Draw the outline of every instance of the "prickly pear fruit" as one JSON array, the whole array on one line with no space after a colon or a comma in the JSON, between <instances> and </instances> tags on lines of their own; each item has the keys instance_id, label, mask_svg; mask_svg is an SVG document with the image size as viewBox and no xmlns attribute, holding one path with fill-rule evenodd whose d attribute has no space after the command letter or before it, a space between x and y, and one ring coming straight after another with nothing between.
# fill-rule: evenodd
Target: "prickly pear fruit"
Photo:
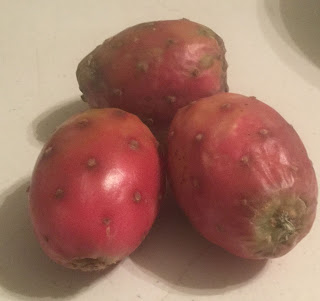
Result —
<instances>
[{"instance_id":1,"label":"prickly pear fruit","mask_svg":"<svg viewBox=\"0 0 320 301\"><path fill-rule=\"evenodd\" d=\"M199 101L179 110L172 123L169 134L168 161L171 182L177 201L195 228L210 241L241 257L255 259L278 257L290 251L311 229L316 214L317 196L317 183L314 171L304 146L297 133L274 109L252 97L228 93L222 93Z\"/></svg>"},{"instance_id":2,"label":"prickly pear fruit","mask_svg":"<svg viewBox=\"0 0 320 301\"><path fill-rule=\"evenodd\" d=\"M225 49L223 40L209 28L186 19L179 20L161 21L145 23L133 26L108 39L89 54L80 63L77 70L77 79L84 98L91 107L104 107L108 106L120 108L137 115L149 125L160 126L168 126L177 110L193 101L228 89L226 79L227 64L225 58Z\"/></svg>"},{"instance_id":3,"label":"prickly pear fruit","mask_svg":"<svg viewBox=\"0 0 320 301\"><path fill-rule=\"evenodd\" d=\"M56 262L69 268L88 271L101 269L124 258L136 249L149 231L158 212L159 199L161 195L160 187L161 171L156 140L147 127L136 116L118 109L91 109L68 120L57 130L43 149L37 161L33 174L29 192L30 206L30 214L36 236L45 253Z\"/></svg>"}]
</instances>

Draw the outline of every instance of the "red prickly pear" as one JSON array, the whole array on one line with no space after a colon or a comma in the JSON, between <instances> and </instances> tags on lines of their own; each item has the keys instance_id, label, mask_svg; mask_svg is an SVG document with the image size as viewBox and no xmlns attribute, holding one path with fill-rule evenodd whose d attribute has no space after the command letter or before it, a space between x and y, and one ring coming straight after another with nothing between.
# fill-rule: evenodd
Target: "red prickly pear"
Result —
<instances>
[{"instance_id":1,"label":"red prickly pear","mask_svg":"<svg viewBox=\"0 0 320 301\"><path fill-rule=\"evenodd\" d=\"M104 107L108 106L117 107L138 115L146 124L158 127L168 127L174 115L178 109L202 97L206 97L222 91L228 91L226 79L227 64L225 58L225 49L223 40L209 28L186 19L178 20L161 21L145 23L133 26L108 39L89 54L80 63L77 70L77 79L84 98L91 107Z\"/></svg>"},{"instance_id":2,"label":"red prickly pear","mask_svg":"<svg viewBox=\"0 0 320 301\"><path fill-rule=\"evenodd\" d=\"M148 128L136 116L118 109L92 109L71 118L61 125L43 149L38 159L33 174L29 194L30 203L29 210L35 233L45 253L56 262L69 268L88 271L101 269L124 258L136 249L150 229L158 212L159 200L161 196L161 166L157 150L158 144Z\"/></svg>"},{"instance_id":3,"label":"red prickly pear","mask_svg":"<svg viewBox=\"0 0 320 301\"><path fill-rule=\"evenodd\" d=\"M171 182L177 201L195 228L210 241L241 257L253 259L272 258L287 254L310 230L315 218L317 202L317 183L314 171L304 146L297 133L274 109L254 98L230 93L222 93L206 98L179 110L173 121L169 132L168 163Z\"/></svg>"}]
</instances>

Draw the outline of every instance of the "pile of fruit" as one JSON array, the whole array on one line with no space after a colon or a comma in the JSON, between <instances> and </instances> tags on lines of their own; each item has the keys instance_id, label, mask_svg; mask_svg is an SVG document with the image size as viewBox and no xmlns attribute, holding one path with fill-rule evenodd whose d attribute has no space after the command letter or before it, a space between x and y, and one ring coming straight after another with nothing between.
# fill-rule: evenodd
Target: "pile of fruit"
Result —
<instances>
[{"instance_id":1,"label":"pile of fruit","mask_svg":"<svg viewBox=\"0 0 320 301\"><path fill-rule=\"evenodd\" d=\"M43 250L52 260L66 267L88 271L99 270L126 257L138 247L150 230L165 196L166 177L180 207L197 231L211 242L238 256L253 259L274 258L289 252L310 230L315 218L317 202L317 183L314 171L304 146L294 129L275 110L255 98L228 93L226 51L222 39L209 28L197 23L183 19L144 23L129 28L103 42L80 62L76 73L83 99L92 108L69 119L59 127L40 153L33 174L29 192L30 214L36 236Z\"/></svg>"}]
</instances>

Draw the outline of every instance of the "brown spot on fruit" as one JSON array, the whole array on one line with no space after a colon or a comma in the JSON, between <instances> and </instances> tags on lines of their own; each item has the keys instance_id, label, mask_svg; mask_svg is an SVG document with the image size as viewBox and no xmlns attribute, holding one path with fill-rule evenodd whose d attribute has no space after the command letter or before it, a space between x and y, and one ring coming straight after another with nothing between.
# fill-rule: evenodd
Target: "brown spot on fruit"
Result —
<instances>
[{"instance_id":1,"label":"brown spot on fruit","mask_svg":"<svg viewBox=\"0 0 320 301\"><path fill-rule=\"evenodd\" d=\"M136 66L138 71L140 71L142 73L146 73L148 70L149 66L147 62L145 62L141 61L143 62L138 62Z\"/></svg>"},{"instance_id":2,"label":"brown spot on fruit","mask_svg":"<svg viewBox=\"0 0 320 301\"><path fill-rule=\"evenodd\" d=\"M60 188L56 190L55 194L55 198L60 199L64 196L64 190L63 190Z\"/></svg>"},{"instance_id":3,"label":"brown spot on fruit","mask_svg":"<svg viewBox=\"0 0 320 301\"><path fill-rule=\"evenodd\" d=\"M174 96L167 96L164 98L169 104L173 104L176 100L176 97Z\"/></svg>"},{"instance_id":4,"label":"brown spot on fruit","mask_svg":"<svg viewBox=\"0 0 320 301\"><path fill-rule=\"evenodd\" d=\"M28 185L26 189L26 193L29 193L30 189L30 185Z\"/></svg>"},{"instance_id":5,"label":"brown spot on fruit","mask_svg":"<svg viewBox=\"0 0 320 301\"><path fill-rule=\"evenodd\" d=\"M169 47L173 45L174 43L175 45L175 41L172 39L168 39L166 43L166 46Z\"/></svg>"},{"instance_id":6,"label":"brown spot on fruit","mask_svg":"<svg viewBox=\"0 0 320 301\"><path fill-rule=\"evenodd\" d=\"M115 88L117 89L113 89L112 92L113 95L118 97L122 96L123 92L121 89Z\"/></svg>"},{"instance_id":7,"label":"brown spot on fruit","mask_svg":"<svg viewBox=\"0 0 320 301\"><path fill-rule=\"evenodd\" d=\"M134 198L133 199L135 203L139 203L141 200L141 196L140 192L135 192L134 194Z\"/></svg>"},{"instance_id":8,"label":"brown spot on fruit","mask_svg":"<svg viewBox=\"0 0 320 301\"><path fill-rule=\"evenodd\" d=\"M87 127L88 123L89 125L89 120L87 119L82 119L78 121L77 124L80 128L84 128Z\"/></svg>"},{"instance_id":9,"label":"brown spot on fruit","mask_svg":"<svg viewBox=\"0 0 320 301\"><path fill-rule=\"evenodd\" d=\"M97 164L96 159L92 158L90 158L87 162L87 166L90 168L95 167Z\"/></svg>"},{"instance_id":10,"label":"brown spot on fruit","mask_svg":"<svg viewBox=\"0 0 320 301\"><path fill-rule=\"evenodd\" d=\"M129 145L130 149L135 150L137 150L139 147L140 146L138 141L133 139L131 141L130 139Z\"/></svg>"},{"instance_id":11,"label":"brown spot on fruit","mask_svg":"<svg viewBox=\"0 0 320 301\"><path fill-rule=\"evenodd\" d=\"M202 133L198 133L195 137L196 142L197 141L201 141L203 138L203 134Z\"/></svg>"},{"instance_id":12,"label":"brown spot on fruit","mask_svg":"<svg viewBox=\"0 0 320 301\"><path fill-rule=\"evenodd\" d=\"M201 72L197 69L195 69L191 71L191 76L194 77L198 77L200 73Z\"/></svg>"},{"instance_id":13,"label":"brown spot on fruit","mask_svg":"<svg viewBox=\"0 0 320 301\"><path fill-rule=\"evenodd\" d=\"M109 225L111 221L109 218L104 218L103 221L104 226L105 225Z\"/></svg>"},{"instance_id":14,"label":"brown spot on fruit","mask_svg":"<svg viewBox=\"0 0 320 301\"><path fill-rule=\"evenodd\" d=\"M49 237L45 235L43 237L44 241L48 243L49 241Z\"/></svg>"}]
</instances>

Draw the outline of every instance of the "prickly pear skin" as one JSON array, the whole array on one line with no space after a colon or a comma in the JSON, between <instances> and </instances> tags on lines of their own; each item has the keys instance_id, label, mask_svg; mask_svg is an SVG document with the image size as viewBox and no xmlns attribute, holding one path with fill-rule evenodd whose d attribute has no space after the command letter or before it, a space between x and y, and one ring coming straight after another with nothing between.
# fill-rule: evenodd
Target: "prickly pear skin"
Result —
<instances>
[{"instance_id":1,"label":"prickly pear skin","mask_svg":"<svg viewBox=\"0 0 320 301\"><path fill-rule=\"evenodd\" d=\"M131 27L108 39L83 59L80 63L77 70L77 79L84 98L91 107L117 107L137 115L149 125L162 126L168 127L176 111L189 103L202 97L206 97L219 92L228 90L226 79L227 64L225 58L225 49L223 40L209 28L186 19L178 20L160 21L145 23Z\"/></svg>"},{"instance_id":2,"label":"prickly pear skin","mask_svg":"<svg viewBox=\"0 0 320 301\"><path fill-rule=\"evenodd\" d=\"M310 231L315 218L317 202L317 183L315 174L305 148L297 133L274 109L252 97L228 93L222 93L199 101L179 110L172 123L169 134L168 159L170 179L177 201L193 225L205 238L238 256L253 259L273 258L286 254Z\"/></svg>"},{"instance_id":3,"label":"prickly pear skin","mask_svg":"<svg viewBox=\"0 0 320 301\"><path fill-rule=\"evenodd\" d=\"M136 116L118 109L91 109L68 120L57 130L43 149L37 161L33 174L29 193L30 205L30 214L36 236L46 254L56 262L69 268L87 270L99 270L122 259L136 249L149 231L158 212L161 180L161 172L156 140L147 127Z\"/></svg>"}]
</instances>

